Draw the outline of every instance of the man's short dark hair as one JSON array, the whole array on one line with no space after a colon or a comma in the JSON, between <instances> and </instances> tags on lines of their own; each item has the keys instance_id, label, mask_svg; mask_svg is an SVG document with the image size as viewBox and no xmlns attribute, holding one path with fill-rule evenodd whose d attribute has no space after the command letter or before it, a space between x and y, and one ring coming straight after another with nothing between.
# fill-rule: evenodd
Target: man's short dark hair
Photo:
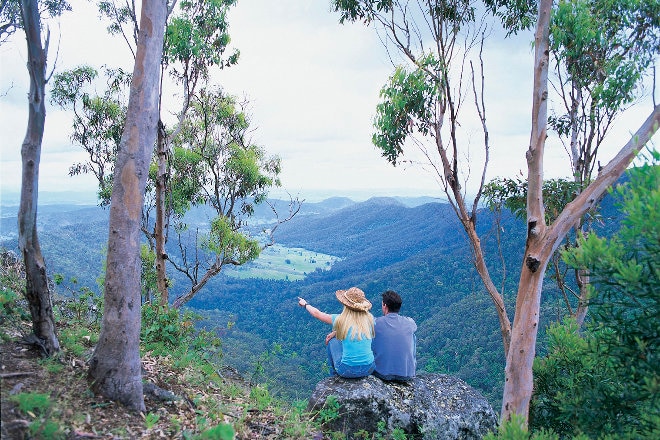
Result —
<instances>
[{"instance_id":1,"label":"man's short dark hair","mask_svg":"<svg viewBox=\"0 0 660 440\"><path fill-rule=\"evenodd\" d=\"M400 296L396 292L392 290L388 290L382 294L382 298L383 302L388 308L388 312L398 313L400 309L402 304L402 300Z\"/></svg>"}]
</instances>

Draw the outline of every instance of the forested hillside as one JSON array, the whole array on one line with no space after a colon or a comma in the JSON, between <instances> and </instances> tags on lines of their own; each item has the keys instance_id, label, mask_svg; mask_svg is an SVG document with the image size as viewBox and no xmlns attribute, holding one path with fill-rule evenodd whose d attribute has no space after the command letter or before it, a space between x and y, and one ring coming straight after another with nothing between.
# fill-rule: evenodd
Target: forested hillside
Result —
<instances>
[{"instance_id":1,"label":"forested hillside","mask_svg":"<svg viewBox=\"0 0 660 440\"><path fill-rule=\"evenodd\" d=\"M361 287L375 306L372 311L379 316L380 293L387 289L397 290L404 299L402 312L418 322L418 369L456 374L486 394L495 408L499 403L503 378L504 358L497 318L492 305L471 262L470 250L450 206L442 203L417 204L391 198L375 198L361 203L345 199L329 199L320 203L304 203L299 216L277 228L275 240L281 246L337 257L333 265L306 274L304 279L297 281L275 279L260 272L258 261L247 266L254 268L249 277L238 278L228 271L217 276L187 305L209 318L201 323L209 328L217 328L223 339L224 362L237 368L248 378L268 383L274 393L300 399L307 398L315 385L326 374L324 338L330 329L312 318L297 306L296 297L301 296L324 311L337 314L340 310L333 291L355 285ZM60 294L68 294L86 285L99 292L95 279L102 275L107 228L107 211L97 207L47 206L40 208L39 225L43 250L51 274L62 274L65 282L55 290ZM507 273L506 292L513 296L524 245L524 225L507 214L500 224ZM501 282L502 266L496 245L494 216L484 209L479 218L486 251L494 278ZM564 313L552 282L547 282L542 327ZM16 211L5 207L2 219L2 246L16 250ZM271 220L272 214L269 208L257 212L252 222L256 232ZM205 212L192 211L187 221L201 227L208 221ZM184 277L174 277L172 299L187 287Z\"/></svg>"}]
</instances>

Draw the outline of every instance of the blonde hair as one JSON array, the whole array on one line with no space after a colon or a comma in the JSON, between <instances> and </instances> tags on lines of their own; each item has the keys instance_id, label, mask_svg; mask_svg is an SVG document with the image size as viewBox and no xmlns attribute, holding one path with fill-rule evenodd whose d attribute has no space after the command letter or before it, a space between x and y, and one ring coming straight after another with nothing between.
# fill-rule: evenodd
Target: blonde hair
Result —
<instances>
[{"instance_id":1,"label":"blonde hair","mask_svg":"<svg viewBox=\"0 0 660 440\"><path fill-rule=\"evenodd\" d=\"M336 332L336 336L338 340L344 340L348 335L349 328L352 328L351 340L355 339L360 340L364 337L371 340L375 335L373 315L369 312L363 311L357 311L344 307L343 311L335 320L333 327Z\"/></svg>"}]
</instances>

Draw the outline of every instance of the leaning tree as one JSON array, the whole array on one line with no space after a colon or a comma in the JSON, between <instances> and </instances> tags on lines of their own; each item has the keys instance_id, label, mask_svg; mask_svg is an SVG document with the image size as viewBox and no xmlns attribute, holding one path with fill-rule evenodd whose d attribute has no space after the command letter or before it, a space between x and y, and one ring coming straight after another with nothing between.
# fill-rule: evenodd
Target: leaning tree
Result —
<instances>
[{"instance_id":1,"label":"leaning tree","mask_svg":"<svg viewBox=\"0 0 660 440\"><path fill-rule=\"evenodd\" d=\"M28 96L28 119L26 133L21 149L22 169L20 204L18 215L19 246L23 257L26 278L25 295L29 305L33 325L31 342L40 347L45 355L50 355L59 350L59 343L56 332L46 266L41 250L37 228L37 221L39 170L43 137L46 118L45 93L48 76L46 71L50 34L46 33L45 40L42 40L42 15L53 18L57 17L70 8L69 4L63 0L40 2L36 0L5 0L0 5L0 42L4 42L19 29L24 29L27 45L27 68L30 80L30 86Z\"/></svg>"}]
</instances>

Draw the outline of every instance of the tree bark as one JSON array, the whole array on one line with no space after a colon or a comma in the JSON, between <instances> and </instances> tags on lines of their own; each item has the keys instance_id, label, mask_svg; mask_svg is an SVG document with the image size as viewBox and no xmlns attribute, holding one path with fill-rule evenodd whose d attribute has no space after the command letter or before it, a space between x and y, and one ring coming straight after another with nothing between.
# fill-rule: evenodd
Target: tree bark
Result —
<instances>
[{"instance_id":1,"label":"tree bark","mask_svg":"<svg viewBox=\"0 0 660 440\"><path fill-rule=\"evenodd\" d=\"M166 265L167 256L166 252L167 232L167 224L169 217L166 213L166 203L168 168L167 158L169 150L165 128L159 120L159 127L157 139L157 154L158 170L155 185L155 198L156 218L154 228L155 252L156 271L157 277L157 287L160 294L160 305L167 306L169 302L169 295Z\"/></svg>"},{"instance_id":2,"label":"tree bark","mask_svg":"<svg viewBox=\"0 0 660 440\"><path fill-rule=\"evenodd\" d=\"M512 332L511 344L507 358L501 420L509 420L512 414L521 415L526 426L533 387L533 362L535 354L543 279L549 260L568 232L585 213L599 202L609 187L617 181L640 150L660 127L660 105L656 107L634 136L602 170L597 178L570 203L563 210L550 227L545 226L542 192L543 180L543 153L546 135L547 108L548 28L552 0L543 0L539 7L539 16L535 40L536 50L535 59L533 116L530 147L527 153L528 169L527 224L528 232L524 263L522 267L516 303L516 308Z\"/></svg>"},{"instance_id":3,"label":"tree bark","mask_svg":"<svg viewBox=\"0 0 660 440\"><path fill-rule=\"evenodd\" d=\"M21 151L22 159L22 177L20 201L18 216L19 245L24 261L26 273L26 289L25 294L31 313L34 337L47 356L59 351L60 346L56 333L55 322L45 263L40 247L37 230L38 187L40 158L46 116L45 101L47 42L46 47L42 47L40 17L37 0L21 0L21 14L27 42L28 56L27 66L30 79L30 89L28 97L28 124Z\"/></svg>"},{"instance_id":4,"label":"tree bark","mask_svg":"<svg viewBox=\"0 0 660 440\"><path fill-rule=\"evenodd\" d=\"M532 125L529 149L526 154L528 166L527 220L527 238L524 261L522 266L517 297L510 349L507 356L501 420L509 420L512 414L523 415L526 423L533 386L532 366L535 355L535 347L538 325L541 287L548 260L541 257L538 249L543 240L546 228L542 193L543 183L543 157L547 125L547 89L549 54L549 23L553 0L542 0L539 5L535 45L534 79L533 90Z\"/></svg>"},{"instance_id":5,"label":"tree bark","mask_svg":"<svg viewBox=\"0 0 660 440\"><path fill-rule=\"evenodd\" d=\"M129 100L127 116L115 169L110 211L107 265L104 298L104 313L99 341L90 362L89 376L94 391L119 402L136 411L145 411L139 350L141 315L140 269L140 224L145 188L159 120L159 82L167 4L164 0L145 0L142 5L138 44Z\"/></svg>"}]
</instances>

